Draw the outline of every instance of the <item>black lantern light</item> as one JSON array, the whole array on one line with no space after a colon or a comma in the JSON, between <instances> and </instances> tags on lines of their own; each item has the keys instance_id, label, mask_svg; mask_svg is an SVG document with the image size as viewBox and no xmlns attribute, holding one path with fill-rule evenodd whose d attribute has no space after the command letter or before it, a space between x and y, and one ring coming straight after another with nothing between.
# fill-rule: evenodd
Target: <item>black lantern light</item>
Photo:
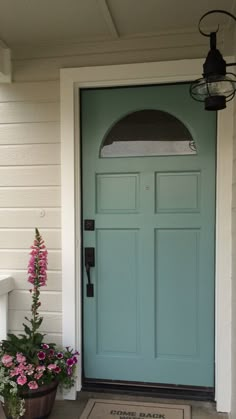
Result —
<instances>
[{"instance_id":1,"label":"black lantern light","mask_svg":"<svg viewBox=\"0 0 236 419\"><path fill-rule=\"evenodd\" d=\"M214 111L223 109L226 107L226 103L234 98L236 89L236 75L226 71L226 67L236 65L236 63L226 63L216 45L216 37L219 27L215 32L207 33L201 29L201 21L207 16L214 13L219 13L228 15L236 21L236 17L232 14L223 10L213 10L204 14L199 21L198 28L201 34L210 38L210 50L203 66L203 77L193 82L190 87L190 94L193 99L205 103L205 109Z\"/></svg>"}]
</instances>

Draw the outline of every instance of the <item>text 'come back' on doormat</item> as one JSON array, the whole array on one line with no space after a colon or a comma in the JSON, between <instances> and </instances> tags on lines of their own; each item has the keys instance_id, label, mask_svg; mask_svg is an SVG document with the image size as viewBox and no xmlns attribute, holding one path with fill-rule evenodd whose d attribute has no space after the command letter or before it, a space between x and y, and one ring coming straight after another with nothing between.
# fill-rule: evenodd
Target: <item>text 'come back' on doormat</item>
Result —
<instances>
[{"instance_id":1,"label":"text 'come back' on doormat","mask_svg":"<svg viewBox=\"0 0 236 419\"><path fill-rule=\"evenodd\" d=\"M80 419L139 419L143 418L164 419L190 419L190 412L191 414L190 406L184 405L163 404L155 403L149 403L132 401L112 400L94 399L90 399L87 404L84 410Z\"/></svg>"}]
</instances>

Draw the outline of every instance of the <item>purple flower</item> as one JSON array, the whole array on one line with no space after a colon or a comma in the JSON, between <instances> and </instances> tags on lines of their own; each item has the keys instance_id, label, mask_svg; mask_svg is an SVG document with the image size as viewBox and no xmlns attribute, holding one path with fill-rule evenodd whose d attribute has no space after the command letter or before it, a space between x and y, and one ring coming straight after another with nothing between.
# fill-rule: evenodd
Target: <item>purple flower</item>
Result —
<instances>
[{"instance_id":1,"label":"purple flower","mask_svg":"<svg viewBox=\"0 0 236 419\"><path fill-rule=\"evenodd\" d=\"M53 349L50 349L49 351L49 355L50 357L54 356L55 352Z\"/></svg>"},{"instance_id":2,"label":"purple flower","mask_svg":"<svg viewBox=\"0 0 236 419\"><path fill-rule=\"evenodd\" d=\"M45 349L49 349L49 345L44 343L43 345L42 343L42 348Z\"/></svg>"},{"instance_id":3,"label":"purple flower","mask_svg":"<svg viewBox=\"0 0 236 419\"><path fill-rule=\"evenodd\" d=\"M37 353L38 358L39 360L43 360L47 357L46 356L45 352L41 351Z\"/></svg>"},{"instance_id":4,"label":"purple flower","mask_svg":"<svg viewBox=\"0 0 236 419\"><path fill-rule=\"evenodd\" d=\"M74 361L73 358L69 358L66 362L68 367L72 367L74 365Z\"/></svg>"},{"instance_id":5,"label":"purple flower","mask_svg":"<svg viewBox=\"0 0 236 419\"><path fill-rule=\"evenodd\" d=\"M58 352L60 353L57 353L57 357L58 359L62 359L64 356L62 352Z\"/></svg>"}]
</instances>

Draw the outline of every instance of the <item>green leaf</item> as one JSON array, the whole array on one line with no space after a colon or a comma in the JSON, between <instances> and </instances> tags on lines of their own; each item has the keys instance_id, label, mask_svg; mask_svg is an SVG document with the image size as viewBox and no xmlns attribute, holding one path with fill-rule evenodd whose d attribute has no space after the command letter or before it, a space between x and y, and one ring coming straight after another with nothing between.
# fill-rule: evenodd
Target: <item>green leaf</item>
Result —
<instances>
[{"instance_id":1,"label":"green leaf","mask_svg":"<svg viewBox=\"0 0 236 419\"><path fill-rule=\"evenodd\" d=\"M26 334L30 337L31 337L32 333L31 329L25 324L23 322L24 329Z\"/></svg>"}]
</instances>

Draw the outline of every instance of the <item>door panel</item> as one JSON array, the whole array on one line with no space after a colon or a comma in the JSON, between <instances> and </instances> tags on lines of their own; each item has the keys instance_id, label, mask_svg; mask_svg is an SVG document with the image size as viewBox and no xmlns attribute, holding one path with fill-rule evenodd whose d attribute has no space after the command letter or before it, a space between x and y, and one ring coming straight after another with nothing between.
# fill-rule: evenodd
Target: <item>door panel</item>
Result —
<instances>
[{"instance_id":1,"label":"door panel","mask_svg":"<svg viewBox=\"0 0 236 419\"><path fill-rule=\"evenodd\" d=\"M155 340L156 344L156 358L162 358L167 356L171 358L186 357L197 359L198 353L198 297L197 293L198 289L199 241L199 230L185 229L168 229L156 230L155 243L155 253L156 269L155 276L156 290L155 294L156 318ZM163 322L163 317L165 317L166 323Z\"/></svg>"},{"instance_id":2,"label":"door panel","mask_svg":"<svg viewBox=\"0 0 236 419\"><path fill-rule=\"evenodd\" d=\"M98 345L98 354L105 354L107 353L120 355L129 354L130 355L138 353L138 313L139 309L138 304L139 299L138 294L137 274L138 262L138 248L139 232L134 229L110 229L106 230L98 230L96 243L98 258L98 281L97 285L98 301L97 311Z\"/></svg>"},{"instance_id":3,"label":"door panel","mask_svg":"<svg viewBox=\"0 0 236 419\"><path fill-rule=\"evenodd\" d=\"M117 213L138 212L138 203L139 199L138 194L139 194L138 185L139 178L138 174L103 174L101 175L97 175L96 180L96 201L97 213Z\"/></svg>"},{"instance_id":4,"label":"door panel","mask_svg":"<svg viewBox=\"0 0 236 419\"><path fill-rule=\"evenodd\" d=\"M127 87L112 89L83 89L81 102L83 188L83 218L95 220L95 231L84 231L84 247L95 247L96 265L91 270L91 279L94 285L94 298L86 296L87 273L83 275L84 297L84 374L86 378L214 387L214 239L215 217L215 155L216 113L208 113L188 97L188 85L182 85ZM144 109L157 109L168 113L184 123L197 146L197 154L133 157L100 157L100 151L106 133L116 122L130 113Z\"/></svg>"},{"instance_id":5,"label":"door panel","mask_svg":"<svg viewBox=\"0 0 236 419\"><path fill-rule=\"evenodd\" d=\"M199 185L200 179L199 173L195 172L182 172L175 172L177 173L171 172L173 173L156 173L156 212L176 212L180 213L187 212L199 212L200 208L199 207Z\"/></svg>"}]
</instances>

